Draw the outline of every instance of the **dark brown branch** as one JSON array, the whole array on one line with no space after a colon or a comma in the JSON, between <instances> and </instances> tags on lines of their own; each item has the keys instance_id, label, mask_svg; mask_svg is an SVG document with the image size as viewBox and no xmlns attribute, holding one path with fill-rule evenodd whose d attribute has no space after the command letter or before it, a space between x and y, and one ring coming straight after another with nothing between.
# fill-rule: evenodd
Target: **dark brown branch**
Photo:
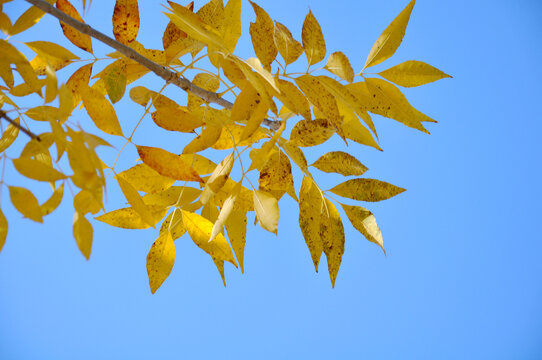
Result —
<instances>
[{"instance_id":1,"label":"dark brown branch","mask_svg":"<svg viewBox=\"0 0 542 360\"><path fill-rule=\"evenodd\" d=\"M144 66L168 83L172 83L183 90L199 97L207 103L215 103L227 109L232 109L234 103L222 98L216 93L208 91L195 85L188 80L183 78L179 78L175 72L146 58L133 49L98 31L88 25L69 16L43 0L25 0L45 12L55 17L62 22L72 27L81 33L88 35L96 39L113 48L125 56L135 61ZM275 130L280 126L280 122L267 119L265 119L263 124Z\"/></svg>"},{"instance_id":2,"label":"dark brown branch","mask_svg":"<svg viewBox=\"0 0 542 360\"><path fill-rule=\"evenodd\" d=\"M0 118L2 118L6 120L11 124L27 135L32 139L36 139L37 141L41 141L41 139L35 134L28 130L12 119L3 111L0 110Z\"/></svg>"}]
</instances>

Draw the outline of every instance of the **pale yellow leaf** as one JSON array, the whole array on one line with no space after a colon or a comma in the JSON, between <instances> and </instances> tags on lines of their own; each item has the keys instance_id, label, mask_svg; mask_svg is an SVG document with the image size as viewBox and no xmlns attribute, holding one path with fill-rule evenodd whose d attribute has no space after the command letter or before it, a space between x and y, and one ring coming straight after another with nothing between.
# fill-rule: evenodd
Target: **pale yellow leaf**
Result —
<instances>
[{"instance_id":1,"label":"pale yellow leaf","mask_svg":"<svg viewBox=\"0 0 542 360\"><path fill-rule=\"evenodd\" d=\"M152 227L156 224L156 222L153 216L147 207L142 198L134 187L121 176L116 177L116 178L121 189L128 202L135 211L136 211L143 221Z\"/></svg>"},{"instance_id":2,"label":"pale yellow leaf","mask_svg":"<svg viewBox=\"0 0 542 360\"><path fill-rule=\"evenodd\" d=\"M131 184L135 189L150 194L159 193L171 187L171 186L176 180L169 177L161 175L146 164L139 164L118 174Z\"/></svg>"},{"instance_id":3,"label":"pale yellow leaf","mask_svg":"<svg viewBox=\"0 0 542 360\"><path fill-rule=\"evenodd\" d=\"M320 217L323 210L323 196L312 179L304 175L299 195L299 225L308 248L315 267L316 272L318 272L318 267L322 252L323 252L323 244L320 235Z\"/></svg>"},{"instance_id":4,"label":"pale yellow leaf","mask_svg":"<svg viewBox=\"0 0 542 360\"><path fill-rule=\"evenodd\" d=\"M147 260L146 265L150 288L153 295L156 291L170 274L174 265L176 253L173 239L170 232L163 232L153 244L147 256Z\"/></svg>"},{"instance_id":5,"label":"pale yellow leaf","mask_svg":"<svg viewBox=\"0 0 542 360\"><path fill-rule=\"evenodd\" d=\"M256 214L256 216L262 228L277 235L279 217L279 210L278 201L275 196L268 192L259 190L254 190L254 207Z\"/></svg>"},{"instance_id":6,"label":"pale yellow leaf","mask_svg":"<svg viewBox=\"0 0 542 360\"><path fill-rule=\"evenodd\" d=\"M240 191L234 204L234 211L254 211L253 195L252 191L241 185ZM231 194L235 191L239 184L229 178L224 185L217 194L213 197L212 202L221 207L222 207L224 203Z\"/></svg>"},{"instance_id":7,"label":"pale yellow leaf","mask_svg":"<svg viewBox=\"0 0 542 360\"><path fill-rule=\"evenodd\" d=\"M140 24L138 4L137 0L116 0L112 19L113 25L113 32L116 40L126 45L134 41L137 37Z\"/></svg>"},{"instance_id":8,"label":"pale yellow leaf","mask_svg":"<svg viewBox=\"0 0 542 360\"><path fill-rule=\"evenodd\" d=\"M238 188L238 192L232 194L228 197L224 203L216 220L213 225L213 226L209 241L213 241L219 233L223 233L224 224L232 213L234 207L235 201L240 190L240 185Z\"/></svg>"},{"instance_id":9,"label":"pale yellow leaf","mask_svg":"<svg viewBox=\"0 0 542 360\"><path fill-rule=\"evenodd\" d=\"M133 208L122 208L106 213L95 218L97 220L119 228L130 229L146 229L152 227L145 222ZM149 205L149 209L153 217L156 221L155 223L159 222L167 213L167 209L162 206L157 206Z\"/></svg>"},{"instance_id":10,"label":"pale yellow leaf","mask_svg":"<svg viewBox=\"0 0 542 360\"><path fill-rule=\"evenodd\" d=\"M328 270L333 288L338 273L344 252L345 237L344 228L339 214L333 203L327 199L325 199L324 208L320 217L320 235L328 264Z\"/></svg>"},{"instance_id":11,"label":"pale yellow leaf","mask_svg":"<svg viewBox=\"0 0 542 360\"><path fill-rule=\"evenodd\" d=\"M64 34L68 40L78 47L88 52L92 53L92 42L90 36L82 33L67 25L61 22L61 26ZM56 0L56 7L71 17L81 22L84 22L79 14L73 5L67 0Z\"/></svg>"},{"instance_id":12,"label":"pale yellow leaf","mask_svg":"<svg viewBox=\"0 0 542 360\"><path fill-rule=\"evenodd\" d=\"M225 223L227 234L240 266L242 273L244 273L244 252L246 237L246 233L247 219L246 212L242 211L234 210L233 211L228 218Z\"/></svg>"},{"instance_id":13,"label":"pale yellow leaf","mask_svg":"<svg viewBox=\"0 0 542 360\"><path fill-rule=\"evenodd\" d=\"M307 59L309 66L317 63L324 59L326 52L326 46L323 34L320 26L316 19L310 10L306 17L303 24L302 31L302 40L303 46Z\"/></svg>"},{"instance_id":14,"label":"pale yellow leaf","mask_svg":"<svg viewBox=\"0 0 542 360\"><path fill-rule=\"evenodd\" d=\"M330 189L329 191L340 196L362 201L375 202L388 199L405 191L405 189L396 186L385 182L373 179L350 179Z\"/></svg>"},{"instance_id":15,"label":"pale yellow leaf","mask_svg":"<svg viewBox=\"0 0 542 360\"><path fill-rule=\"evenodd\" d=\"M275 60L277 53L277 49L274 42L274 25L273 21L265 11L255 3L250 1L256 15L256 22L250 24L250 33L254 50L257 56L264 68L269 70L271 63Z\"/></svg>"},{"instance_id":16,"label":"pale yellow leaf","mask_svg":"<svg viewBox=\"0 0 542 360\"><path fill-rule=\"evenodd\" d=\"M231 249L226 239L222 234L218 234L212 242L208 242L212 232L213 223L207 219L197 214L183 210L182 212L184 224L190 236L196 245L213 257L213 258L224 261L228 261L237 267L237 264L235 260Z\"/></svg>"},{"instance_id":17,"label":"pale yellow leaf","mask_svg":"<svg viewBox=\"0 0 542 360\"><path fill-rule=\"evenodd\" d=\"M122 130L114 108L108 100L98 91L92 88L88 87L83 91L83 104L89 116L93 121L97 128L110 135L123 136Z\"/></svg>"},{"instance_id":18,"label":"pale yellow leaf","mask_svg":"<svg viewBox=\"0 0 542 360\"><path fill-rule=\"evenodd\" d=\"M286 65L295 62L303 52L303 47L298 41L294 39L290 31L282 24L278 22L275 22L274 35L274 41L277 48L279 52L284 60Z\"/></svg>"},{"instance_id":19,"label":"pale yellow leaf","mask_svg":"<svg viewBox=\"0 0 542 360\"><path fill-rule=\"evenodd\" d=\"M378 64L391 57L395 52L401 43L403 39L405 32L415 1L416 0L412 0L407 6L390 24L379 37L373 46L369 54L364 69Z\"/></svg>"},{"instance_id":20,"label":"pale yellow leaf","mask_svg":"<svg viewBox=\"0 0 542 360\"><path fill-rule=\"evenodd\" d=\"M358 206L353 206L342 204L341 205L353 226L371 242L376 244L381 247L385 255L385 250L383 244L383 240L381 231L378 226L375 218L373 214L368 210L362 207Z\"/></svg>"},{"instance_id":21,"label":"pale yellow leaf","mask_svg":"<svg viewBox=\"0 0 542 360\"><path fill-rule=\"evenodd\" d=\"M18 172L24 176L34 180L43 181L53 182L59 180L67 178L67 176L63 174L44 163L40 161L25 157L21 157L17 159L13 159L13 164Z\"/></svg>"},{"instance_id":22,"label":"pale yellow leaf","mask_svg":"<svg viewBox=\"0 0 542 360\"><path fill-rule=\"evenodd\" d=\"M353 82L354 78L354 72L350 63L348 59L344 53L340 52L336 52L331 54L325 67L330 72L351 83Z\"/></svg>"},{"instance_id":23,"label":"pale yellow leaf","mask_svg":"<svg viewBox=\"0 0 542 360\"><path fill-rule=\"evenodd\" d=\"M171 178L177 180L196 181L203 182L195 170L191 167L177 155L171 153L165 150L158 148L143 146L137 146L138 153L142 161L160 174Z\"/></svg>"},{"instance_id":24,"label":"pale yellow leaf","mask_svg":"<svg viewBox=\"0 0 542 360\"><path fill-rule=\"evenodd\" d=\"M3 212L0 209L0 252L1 252L3 247L5 244L8 232L8 222Z\"/></svg>"},{"instance_id":25,"label":"pale yellow leaf","mask_svg":"<svg viewBox=\"0 0 542 360\"><path fill-rule=\"evenodd\" d=\"M206 182L203 192L202 192L200 201L205 204L223 187L228 179L234 164L234 153L231 153L217 165L212 174Z\"/></svg>"},{"instance_id":26,"label":"pale yellow leaf","mask_svg":"<svg viewBox=\"0 0 542 360\"><path fill-rule=\"evenodd\" d=\"M329 173L336 173L341 174L345 176L357 175L361 175L368 170L361 162L351 155L347 153L340 151L333 151L335 152L330 152L323 155L314 163L311 165L322 171Z\"/></svg>"},{"instance_id":27,"label":"pale yellow leaf","mask_svg":"<svg viewBox=\"0 0 542 360\"><path fill-rule=\"evenodd\" d=\"M313 120L302 120L295 124L290 135L290 142L298 146L307 147L318 145L327 141L336 131L332 124L326 119L317 119Z\"/></svg>"},{"instance_id":28,"label":"pale yellow leaf","mask_svg":"<svg viewBox=\"0 0 542 360\"><path fill-rule=\"evenodd\" d=\"M9 186L10 199L14 207L23 215L27 218L37 222L43 223L42 214L38 201L34 195L28 189L21 187Z\"/></svg>"},{"instance_id":29,"label":"pale yellow leaf","mask_svg":"<svg viewBox=\"0 0 542 360\"><path fill-rule=\"evenodd\" d=\"M377 74L398 85L405 87L414 87L426 84L445 78L451 78L451 76L430 65L420 61L410 60L383 71Z\"/></svg>"},{"instance_id":30,"label":"pale yellow leaf","mask_svg":"<svg viewBox=\"0 0 542 360\"><path fill-rule=\"evenodd\" d=\"M88 220L82 215L75 211L73 222L73 235L75 239L79 249L88 261L91 253L92 244L93 240L93 230L92 226Z\"/></svg>"}]
</instances>

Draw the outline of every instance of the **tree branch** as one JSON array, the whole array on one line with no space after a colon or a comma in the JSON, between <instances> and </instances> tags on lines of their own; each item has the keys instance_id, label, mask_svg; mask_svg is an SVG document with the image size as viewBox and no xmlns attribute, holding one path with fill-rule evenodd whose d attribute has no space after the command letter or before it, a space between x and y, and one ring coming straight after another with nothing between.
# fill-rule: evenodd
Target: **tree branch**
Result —
<instances>
[{"instance_id":1,"label":"tree branch","mask_svg":"<svg viewBox=\"0 0 542 360\"><path fill-rule=\"evenodd\" d=\"M207 103L215 103L227 109L232 109L233 103L220 97L216 93L208 91L195 85L187 79L178 77L176 73L161 65L154 62L143 56L133 49L96 30L89 25L79 21L71 17L43 0L25 0L45 12L55 17L60 21L72 27L81 33L88 35L96 39L113 48L122 54L144 66L168 83L172 83L183 90L199 97ZM263 124L275 130L280 126L280 122L268 119L264 119Z\"/></svg>"},{"instance_id":2,"label":"tree branch","mask_svg":"<svg viewBox=\"0 0 542 360\"><path fill-rule=\"evenodd\" d=\"M4 111L0 110L0 118L2 118L6 120L11 124L27 135L32 139L36 139L37 141L41 141L41 140L38 135L35 134L25 128L18 123L16 122L7 115Z\"/></svg>"}]
</instances>

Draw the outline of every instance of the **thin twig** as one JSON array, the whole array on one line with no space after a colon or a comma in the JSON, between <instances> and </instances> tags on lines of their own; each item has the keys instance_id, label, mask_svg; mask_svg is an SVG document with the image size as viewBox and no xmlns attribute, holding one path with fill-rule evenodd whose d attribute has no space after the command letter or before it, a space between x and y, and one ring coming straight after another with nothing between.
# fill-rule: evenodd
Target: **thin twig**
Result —
<instances>
[{"instance_id":1,"label":"thin twig","mask_svg":"<svg viewBox=\"0 0 542 360\"><path fill-rule=\"evenodd\" d=\"M183 78L178 77L176 73L163 66L156 63L143 56L136 51L129 47L96 30L90 26L71 17L43 0L25 0L45 12L55 17L62 22L72 27L81 33L88 35L96 39L113 48L122 54L144 66L168 83L172 83L183 90L199 97L207 103L215 103L227 109L233 109L233 103L220 97L217 93L211 92L197 86L188 80ZM268 119L264 119L263 124L273 129L280 127L280 122Z\"/></svg>"},{"instance_id":2,"label":"thin twig","mask_svg":"<svg viewBox=\"0 0 542 360\"><path fill-rule=\"evenodd\" d=\"M0 118L2 118L6 120L11 124L27 135L32 139L36 139L37 141L41 141L41 140L38 135L35 134L28 130L12 119L3 111L0 110Z\"/></svg>"}]
</instances>

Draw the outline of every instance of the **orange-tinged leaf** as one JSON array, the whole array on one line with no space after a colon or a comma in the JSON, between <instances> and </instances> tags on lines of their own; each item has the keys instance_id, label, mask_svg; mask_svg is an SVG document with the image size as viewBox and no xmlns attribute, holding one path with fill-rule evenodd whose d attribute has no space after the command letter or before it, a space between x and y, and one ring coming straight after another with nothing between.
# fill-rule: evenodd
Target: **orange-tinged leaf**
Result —
<instances>
[{"instance_id":1,"label":"orange-tinged leaf","mask_svg":"<svg viewBox=\"0 0 542 360\"><path fill-rule=\"evenodd\" d=\"M138 164L133 167L118 174L118 176L122 177L133 186L136 190L144 192L148 194L160 193L171 187L176 180L160 174L149 166L143 163L144 164Z\"/></svg>"},{"instance_id":2,"label":"orange-tinged leaf","mask_svg":"<svg viewBox=\"0 0 542 360\"><path fill-rule=\"evenodd\" d=\"M368 210L360 206L353 206L342 204L341 205L353 226L362 234L366 237L367 240L376 244L381 247L385 255L385 250L383 244L383 240L381 231L378 226L375 218L373 214Z\"/></svg>"},{"instance_id":3,"label":"orange-tinged leaf","mask_svg":"<svg viewBox=\"0 0 542 360\"><path fill-rule=\"evenodd\" d=\"M9 189L11 201L14 207L23 215L27 218L37 222L43 223L42 214L38 201L34 195L28 189L21 187L10 186Z\"/></svg>"},{"instance_id":4,"label":"orange-tinged leaf","mask_svg":"<svg viewBox=\"0 0 542 360\"><path fill-rule=\"evenodd\" d=\"M234 210L227 219L225 223L227 234L240 266L242 273L244 273L244 252L246 237L246 233L247 219L246 212L242 211Z\"/></svg>"},{"instance_id":5,"label":"orange-tinged leaf","mask_svg":"<svg viewBox=\"0 0 542 360\"><path fill-rule=\"evenodd\" d=\"M290 142L298 146L307 147L318 145L323 143L329 139L334 134L336 130L328 120L324 119L317 119L313 120L302 120L295 124L290 135Z\"/></svg>"},{"instance_id":6,"label":"orange-tinged leaf","mask_svg":"<svg viewBox=\"0 0 542 360\"><path fill-rule=\"evenodd\" d=\"M250 24L250 28L249 29L255 53L265 69L270 69L271 63L275 60L277 53L277 49L274 42L274 23L268 14L259 6L255 2L250 1L256 15L256 22Z\"/></svg>"},{"instance_id":7,"label":"orange-tinged leaf","mask_svg":"<svg viewBox=\"0 0 542 360\"><path fill-rule=\"evenodd\" d=\"M415 1L416 0L412 0L407 6L390 24L379 37L373 46L369 54L364 68L366 68L379 64L392 56L402 42Z\"/></svg>"},{"instance_id":8,"label":"orange-tinged leaf","mask_svg":"<svg viewBox=\"0 0 542 360\"><path fill-rule=\"evenodd\" d=\"M375 202L388 199L405 191L405 189L396 186L385 182L373 179L351 179L340 184L329 190L331 192L340 196L362 201Z\"/></svg>"},{"instance_id":9,"label":"orange-tinged leaf","mask_svg":"<svg viewBox=\"0 0 542 360\"><path fill-rule=\"evenodd\" d=\"M51 213L58 208L62 201L64 192L64 183L63 183L58 187L56 188L51 196L46 202L41 205L40 206L42 213L43 217Z\"/></svg>"},{"instance_id":10,"label":"orange-tinged leaf","mask_svg":"<svg viewBox=\"0 0 542 360\"><path fill-rule=\"evenodd\" d=\"M133 208L122 208L104 214L97 217L94 219L113 226L126 229L146 229L152 227L145 222ZM153 217L156 221L155 223L159 222L167 213L167 209L162 206L158 206L149 205L148 207Z\"/></svg>"},{"instance_id":11,"label":"orange-tinged leaf","mask_svg":"<svg viewBox=\"0 0 542 360\"><path fill-rule=\"evenodd\" d=\"M92 54L92 43L90 35L83 34L71 27L61 22L60 22L63 32L67 39L71 42L76 46ZM84 22L78 12L72 4L67 0L56 0L56 7L71 17L81 22Z\"/></svg>"},{"instance_id":12,"label":"orange-tinged leaf","mask_svg":"<svg viewBox=\"0 0 542 360\"><path fill-rule=\"evenodd\" d=\"M137 0L116 0L116 2L112 19L113 25L113 32L116 40L126 45L134 41L137 37L140 24L138 4Z\"/></svg>"},{"instance_id":13,"label":"orange-tinged leaf","mask_svg":"<svg viewBox=\"0 0 542 360\"><path fill-rule=\"evenodd\" d=\"M151 212L147 207L142 198L134 187L121 176L116 177L116 178L121 189L128 202L135 211L136 211L143 221L152 227L156 224L156 222Z\"/></svg>"},{"instance_id":14,"label":"orange-tinged leaf","mask_svg":"<svg viewBox=\"0 0 542 360\"><path fill-rule=\"evenodd\" d=\"M29 158L21 157L17 159L13 159L13 163L18 172L24 176L34 180L43 181L53 182L59 180L67 178L67 176L63 174L44 163L38 160L36 160Z\"/></svg>"},{"instance_id":15,"label":"orange-tinged leaf","mask_svg":"<svg viewBox=\"0 0 542 360\"><path fill-rule=\"evenodd\" d=\"M414 87L426 84L445 78L451 78L451 76L430 65L420 61L410 60L383 71L377 74L398 85L405 87Z\"/></svg>"},{"instance_id":16,"label":"orange-tinged leaf","mask_svg":"<svg viewBox=\"0 0 542 360\"><path fill-rule=\"evenodd\" d=\"M232 250L224 236L220 232L212 242L208 242L212 232L213 223L200 215L187 211L182 210L184 224L190 236L196 245L213 257L213 258L224 261L228 261L237 267L237 264L233 256Z\"/></svg>"},{"instance_id":17,"label":"orange-tinged leaf","mask_svg":"<svg viewBox=\"0 0 542 360\"><path fill-rule=\"evenodd\" d=\"M270 193L265 191L259 190L253 190L254 198L254 208L256 215L261 227L270 232L277 234L278 229L279 215L279 209L278 202L277 198Z\"/></svg>"},{"instance_id":18,"label":"orange-tinged leaf","mask_svg":"<svg viewBox=\"0 0 542 360\"><path fill-rule=\"evenodd\" d=\"M7 126L0 139L0 152L2 152L6 150L14 142L17 137L19 133L19 128L11 124ZM18 125L20 122L19 117L14 120Z\"/></svg>"},{"instance_id":19,"label":"orange-tinged leaf","mask_svg":"<svg viewBox=\"0 0 542 360\"><path fill-rule=\"evenodd\" d=\"M311 165L322 171L329 173L336 173L341 174L345 176L357 175L361 175L368 170L361 162L351 155L347 153L340 151L333 151L335 152L330 152L323 155L314 163Z\"/></svg>"},{"instance_id":20,"label":"orange-tinged leaf","mask_svg":"<svg viewBox=\"0 0 542 360\"><path fill-rule=\"evenodd\" d=\"M326 52L326 46L323 34L320 26L316 19L310 10L306 17L303 24L302 31L302 41L305 52L309 66L317 63L324 59Z\"/></svg>"},{"instance_id":21,"label":"orange-tinged leaf","mask_svg":"<svg viewBox=\"0 0 542 360\"><path fill-rule=\"evenodd\" d=\"M174 242L170 232L167 231L161 234L153 244L147 256L147 260L146 265L150 288L153 295L156 291L163 283L170 274L174 265L176 253Z\"/></svg>"},{"instance_id":22,"label":"orange-tinged leaf","mask_svg":"<svg viewBox=\"0 0 542 360\"><path fill-rule=\"evenodd\" d=\"M3 247L5 244L8 232L8 222L5 216L1 210L0 211L0 252L1 252Z\"/></svg>"},{"instance_id":23,"label":"orange-tinged leaf","mask_svg":"<svg viewBox=\"0 0 542 360\"><path fill-rule=\"evenodd\" d=\"M167 151L159 148L143 146L137 146L138 153L143 162L162 175L177 180L195 181L204 182L197 173L197 172L178 156Z\"/></svg>"},{"instance_id":24,"label":"orange-tinged leaf","mask_svg":"<svg viewBox=\"0 0 542 360\"><path fill-rule=\"evenodd\" d=\"M302 233L311 255L312 260L314 264L316 272L318 272L318 267L321 255L323 251L323 244L320 235L320 217L323 210L323 196L312 179L305 176L303 179L299 196L299 223Z\"/></svg>"},{"instance_id":25,"label":"orange-tinged leaf","mask_svg":"<svg viewBox=\"0 0 542 360\"><path fill-rule=\"evenodd\" d=\"M324 209L320 217L320 228L319 232L321 237L324 251L325 252L328 264L328 270L333 288L338 273L344 252L345 237L343 225L339 214L335 206L330 200L325 199Z\"/></svg>"},{"instance_id":26,"label":"orange-tinged leaf","mask_svg":"<svg viewBox=\"0 0 542 360\"><path fill-rule=\"evenodd\" d=\"M73 222L73 234L79 249L84 256L88 260L90 256L91 252L93 237L93 230L92 226L88 220L82 215L75 211Z\"/></svg>"},{"instance_id":27,"label":"orange-tinged leaf","mask_svg":"<svg viewBox=\"0 0 542 360\"><path fill-rule=\"evenodd\" d=\"M354 72L350 63L348 59L344 53L340 52L333 52L330 56L326 65L325 68L332 73L349 82L352 83L354 79Z\"/></svg>"},{"instance_id":28,"label":"orange-tinged leaf","mask_svg":"<svg viewBox=\"0 0 542 360\"><path fill-rule=\"evenodd\" d=\"M278 22L275 22L274 35L274 41L277 48L279 52L284 60L286 65L295 62L303 52L303 47L298 41L294 39L290 31L282 24Z\"/></svg>"},{"instance_id":29,"label":"orange-tinged leaf","mask_svg":"<svg viewBox=\"0 0 542 360\"><path fill-rule=\"evenodd\" d=\"M89 87L83 91L83 104L89 116L97 127L104 132L111 135L123 136L122 130L120 126L115 110L109 101L98 91Z\"/></svg>"}]
</instances>

